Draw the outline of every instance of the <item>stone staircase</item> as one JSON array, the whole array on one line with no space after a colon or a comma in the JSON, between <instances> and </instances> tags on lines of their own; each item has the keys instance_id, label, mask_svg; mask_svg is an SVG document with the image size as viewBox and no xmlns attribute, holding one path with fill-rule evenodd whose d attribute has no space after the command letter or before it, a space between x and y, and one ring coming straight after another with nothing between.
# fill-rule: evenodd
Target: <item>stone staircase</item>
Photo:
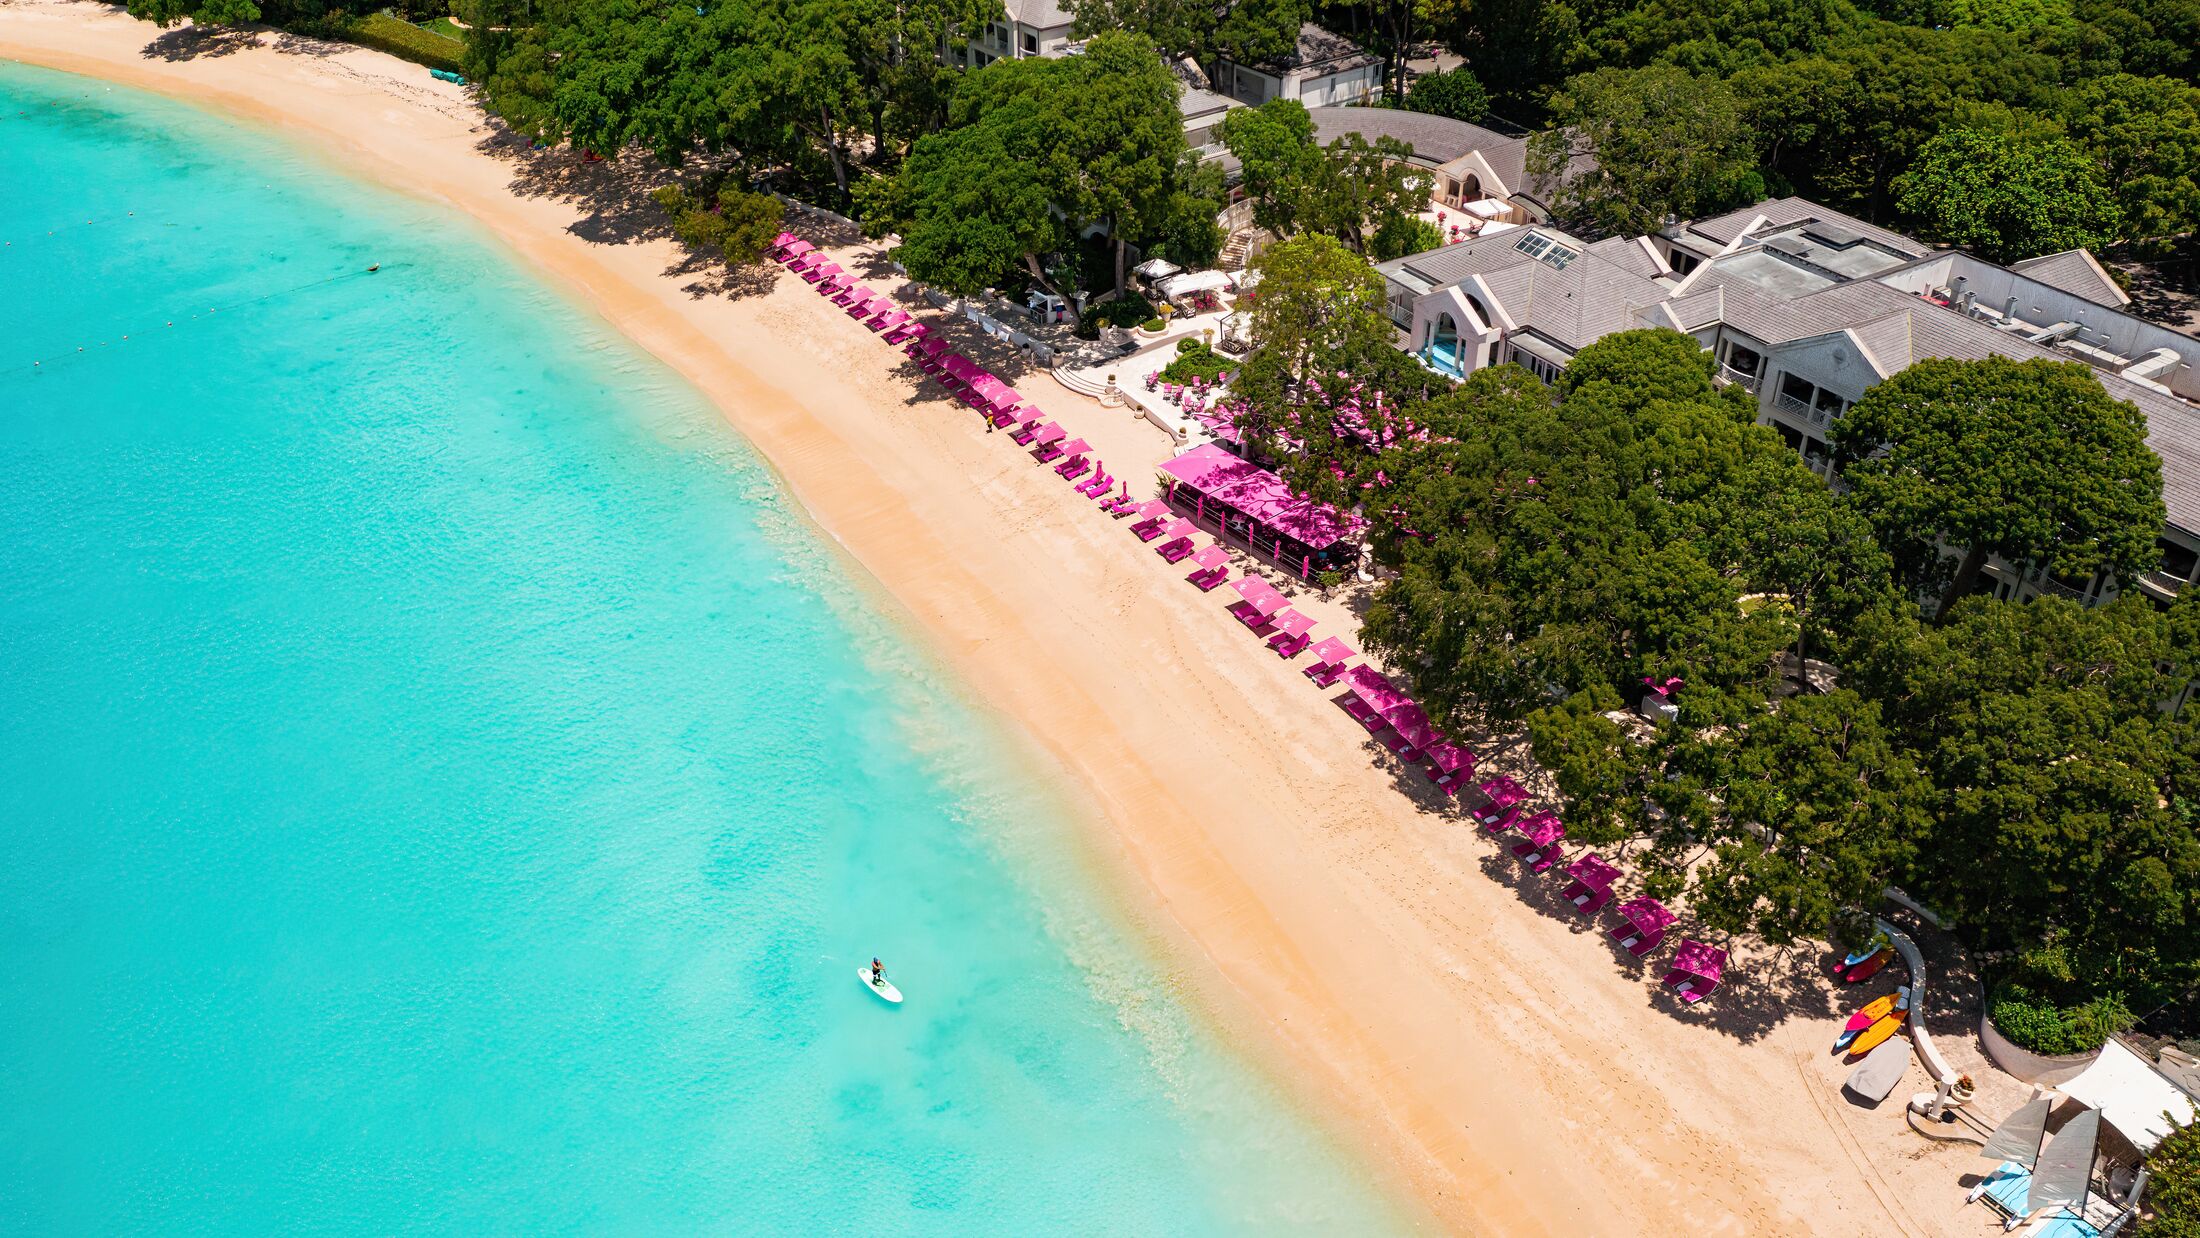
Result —
<instances>
[{"instance_id":1,"label":"stone staircase","mask_svg":"<svg viewBox=\"0 0 2200 1238\"><path fill-rule=\"evenodd\" d=\"M1250 258L1274 238L1263 229L1254 227L1236 230L1230 234L1218 258L1218 268L1225 270L1236 271L1243 270Z\"/></svg>"}]
</instances>

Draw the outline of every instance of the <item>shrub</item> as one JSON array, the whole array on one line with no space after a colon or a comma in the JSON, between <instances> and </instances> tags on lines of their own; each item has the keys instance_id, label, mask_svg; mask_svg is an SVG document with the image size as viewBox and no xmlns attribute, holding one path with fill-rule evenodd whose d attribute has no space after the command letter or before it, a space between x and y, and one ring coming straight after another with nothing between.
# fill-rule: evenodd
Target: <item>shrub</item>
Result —
<instances>
[{"instance_id":1,"label":"shrub","mask_svg":"<svg viewBox=\"0 0 2200 1238\"><path fill-rule=\"evenodd\" d=\"M1484 86L1464 67L1421 77L1414 82L1403 103L1405 110L1444 116L1471 123L1479 120L1488 112L1489 98Z\"/></svg>"},{"instance_id":2,"label":"shrub","mask_svg":"<svg viewBox=\"0 0 2200 1238\"><path fill-rule=\"evenodd\" d=\"M2137 1230L2136 1238L2200 1238L2200 1126L2185 1126L2170 1133L2147 1158L2150 1175L2146 1199L2154 1215Z\"/></svg>"},{"instance_id":3,"label":"shrub","mask_svg":"<svg viewBox=\"0 0 2200 1238\"><path fill-rule=\"evenodd\" d=\"M342 23L336 36L430 68L442 69L455 73L463 71L464 44L426 30L386 13L376 12L352 18Z\"/></svg>"},{"instance_id":4,"label":"shrub","mask_svg":"<svg viewBox=\"0 0 2200 1238\"><path fill-rule=\"evenodd\" d=\"M1130 294L1119 298L1097 304L1088 305L1085 314L1086 320L1103 325L1124 326L1142 324L1155 318L1154 306L1143 297Z\"/></svg>"},{"instance_id":5,"label":"shrub","mask_svg":"<svg viewBox=\"0 0 2200 1238\"><path fill-rule=\"evenodd\" d=\"M1233 367L1234 363L1208 347L1195 337L1188 337L1178 342L1176 359L1160 372L1163 381L1180 384L1188 383L1194 376L1211 382Z\"/></svg>"},{"instance_id":6,"label":"shrub","mask_svg":"<svg viewBox=\"0 0 2200 1238\"><path fill-rule=\"evenodd\" d=\"M1150 332L1158 332L1164 329L1165 325L1160 318L1151 318L1139 324L1141 329Z\"/></svg>"},{"instance_id":7,"label":"shrub","mask_svg":"<svg viewBox=\"0 0 2200 1238\"><path fill-rule=\"evenodd\" d=\"M1998 1032L2020 1048L2040 1055L2057 1056L2085 1053L2098 1049L2113 1035L2129 1028L2136 1020L2119 994L2106 994L2077 1005L2061 1006L2021 983L2011 981L1999 986L1988 1004L1987 1015Z\"/></svg>"},{"instance_id":8,"label":"shrub","mask_svg":"<svg viewBox=\"0 0 2200 1238\"><path fill-rule=\"evenodd\" d=\"M751 193L731 186L721 186L716 193L717 210L706 210L680 186L668 185L652 191L651 196L671 216L674 234L684 245L722 257L735 266L757 262L775 238L783 223L783 203L768 194Z\"/></svg>"},{"instance_id":9,"label":"shrub","mask_svg":"<svg viewBox=\"0 0 2200 1238\"><path fill-rule=\"evenodd\" d=\"M1443 231L1434 224L1417 216L1399 215L1385 221L1370 238L1370 250L1377 261L1384 261L1441 248L1444 243Z\"/></svg>"}]
</instances>

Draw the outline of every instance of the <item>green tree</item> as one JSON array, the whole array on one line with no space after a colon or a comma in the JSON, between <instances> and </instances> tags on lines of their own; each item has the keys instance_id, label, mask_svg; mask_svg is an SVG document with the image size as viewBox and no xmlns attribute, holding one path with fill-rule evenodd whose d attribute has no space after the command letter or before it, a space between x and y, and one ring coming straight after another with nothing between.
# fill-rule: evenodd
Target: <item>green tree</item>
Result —
<instances>
[{"instance_id":1,"label":"green tree","mask_svg":"<svg viewBox=\"0 0 2200 1238\"><path fill-rule=\"evenodd\" d=\"M164 27L170 27L188 18L196 25L207 27L237 26L261 21L262 9L250 0L132 0L126 8L131 16Z\"/></svg>"},{"instance_id":2,"label":"green tree","mask_svg":"<svg viewBox=\"0 0 2200 1238\"><path fill-rule=\"evenodd\" d=\"M1594 230L1633 235L1653 231L1673 219L1713 213L1762 196L1763 183L1755 170L1753 136L1732 90L1723 81L1693 75L1666 65L1633 70L1604 69L1572 78L1551 100L1551 125L1530 139L1529 172L1558 181L1551 205L1555 215Z\"/></svg>"},{"instance_id":3,"label":"green tree","mask_svg":"<svg viewBox=\"0 0 2200 1238\"><path fill-rule=\"evenodd\" d=\"M1313 231L1333 237L1360 253L1367 253L1369 233L1388 227L1395 232L1428 202L1428 175L1411 164L1412 146L1384 136L1370 142L1356 133L1346 134L1322 148L1313 142L1313 125L1304 106L1295 100L1277 98L1257 108L1233 111L1217 126L1216 135L1240 162L1243 186L1254 201L1254 222L1284 238Z\"/></svg>"},{"instance_id":4,"label":"green tree","mask_svg":"<svg viewBox=\"0 0 2200 1238\"><path fill-rule=\"evenodd\" d=\"M1964 128L1945 132L1925 144L1912 167L1896 183L1899 210L1924 234L2004 263L2069 249L2104 245L2119 233L2116 205L2089 160L2068 139L2032 137Z\"/></svg>"},{"instance_id":5,"label":"green tree","mask_svg":"<svg viewBox=\"0 0 2200 1238\"><path fill-rule=\"evenodd\" d=\"M1261 370L1275 374L1283 384L1297 385L1314 376L1317 359L1365 339L1387 337L1389 326L1382 313L1384 290L1383 278L1358 256L1330 237L1310 234L1274 244L1262 252L1251 267L1259 278L1248 330Z\"/></svg>"},{"instance_id":6,"label":"green tree","mask_svg":"<svg viewBox=\"0 0 2200 1238\"><path fill-rule=\"evenodd\" d=\"M675 234L687 246L715 254L735 267L757 263L776 238L784 222L784 205L772 195L748 192L730 184L718 187L707 207L676 185L661 186L650 195L671 217Z\"/></svg>"},{"instance_id":7,"label":"green tree","mask_svg":"<svg viewBox=\"0 0 2200 1238\"><path fill-rule=\"evenodd\" d=\"M1939 616L1973 589L1990 554L2015 564L2040 563L2060 576L2086 578L2100 571L2128 582L2157 563L2156 539L2164 520L2160 461L2146 445L2145 418L2133 404L2110 398L2085 364L1991 357L1976 361L1928 359L1875 386L1831 428L1836 459L1857 510L1877 529L1906 583L1921 593L1940 592ZM1962 549L1951 577L1941 546Z\"/></svg>"},{"instance_id":8,"label":"green tree","mask_svg":"<svg viewBox=\"0 0 2200 1238\"><path fill-rule=\"evenodd\" d=\"M2149 1181L2145 1201L2152 1214L2135 1232L2135 1238L2200 1238L2200 1124L2180 1127L2164 1138L2148 1156Z\"/></svg>"},{"instance_id":9,"label":"green tree","mask_svg":"<svg viewBox=\"0 0 2200 1238\"><path fill-rule=\"evenodd\" d=\"M1085 39L1115 30L1144 35L1170 59L1188 58L1204 62L1220 54L1243 63L1256 63L1282 57L1294 48L1301 26L1313 16L1312 0L1234 0L1226 5L1179 0L1071 0L1075 34Z\"/></svg>"},{"instance_id":10,"label":"green tree","mask_svg":"<svg viewBox=\"0 0 2200 1238\"><path fill-rule=\"evenodd\" d=\"M1368 243L1369 255L1377 261L1385 261L1412 254L1427 252L1441 247L1444 243L1443 233L1436 225L1416 215L1399 214L1377 226Z\"/></svg>"},{"instance_id":11,"label":"green tree","mask_svg":"<svg viewBox=\"0 0 2200 1238\"><path fill-rule=\"evenodd\" d=\"M2136 240L2162 240L2200 229L2200 88L2165 77L2148 78L2119 74L2086 81L2068 94L2064 114L2072 136L2098 163L2103 181L2120 215L2122 236Z\"/></svg>"},{"instance_id":12,"label":"green tree","mask_svg":"<svg viewBox=\"0 0 2200 1238\"><path fill-rule=\"evenodd\" d=\"M1490 97L1480 82L1467 68L1462 67L1423 76L1415 80L1403 103L1405 109L1471 122L1480 121L1489 111Z\"/></svg>"}]
</instances>

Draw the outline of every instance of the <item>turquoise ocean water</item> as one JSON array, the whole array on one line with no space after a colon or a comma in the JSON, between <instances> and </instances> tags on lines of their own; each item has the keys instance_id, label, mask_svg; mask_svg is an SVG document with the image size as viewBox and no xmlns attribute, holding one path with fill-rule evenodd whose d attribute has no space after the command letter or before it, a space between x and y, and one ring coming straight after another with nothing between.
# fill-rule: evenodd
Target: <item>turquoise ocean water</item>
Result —
<instances>
[{"instance_id":1,"label":"turquoise ocean water","mask_svg":"<svg viewBox=\"0 0 2200 1238\"><path fill-rule=\"evenodd\" d=\"M183 106L56 73L0 69L0 822L0 1232L36 1234L1387 1234L1412 1224L1297 1107L1178 1002L1148 934L1099 895L1064 806L851 581L720 417L668 372L530 278L462 218L341 179L307 153ZM854 969L878 951L911 1000L894 1010L860 990Z\"/></svg>"}]
</instances>

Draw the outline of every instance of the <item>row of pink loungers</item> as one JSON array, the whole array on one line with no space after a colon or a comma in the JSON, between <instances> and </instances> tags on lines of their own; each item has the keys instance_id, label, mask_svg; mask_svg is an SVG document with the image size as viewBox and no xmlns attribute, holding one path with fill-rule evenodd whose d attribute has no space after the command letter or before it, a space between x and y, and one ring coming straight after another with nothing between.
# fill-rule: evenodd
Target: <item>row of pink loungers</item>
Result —
<instances>
[{"instance_id":1,"label":"row of pink loungers","mask_svg":"<svg viewBox=\"0 0 2200 1238\"><path fill-rule=\"evenodd\" d=\"M1191 562L1187 581L1207 593L1229 582L1239 598L1228 611L1286 661L1311 649L1314 661L1301 673L1325 690L1342 679L1349 689L1339 704L1388 749L1410 764L1427 763L1423 774L1448 796L1471 784L1482 800L1469 815L1492 836L1516 830L1523 836L1511 849L1536 874L1546 873L1563 859L1564 826L1554 811L1530 811L1526 790L1503 775L1472 782L1476 757L1437 731L1423 709L1371 666L1350 664L1356 652L1337 636L1313 642L1315 621L1291 608L1286 597L1258 576L1229 581L1229 551L1219 542L1195 549L1196 526L1161 499L1135 501L1124 482L1121 494L1107 494L1118 483L1090 453L1091 449L1001 380L960 354L884 296L860 285L807 241L782 232L771 255L888 342L901 345L926 374L1033 455L1070 482L1092 473L1073 488L1116 519L1131 519L1130 531L1169 563ZM1726 951L1684 938L1662 983L1691 1004L1709 996L1723 977ZM1661 945L1676 915L1657 900L1643 896L1614 907L1619 923L1609 934L1629 955L1644 959ZM1571 881L1562 894L1583 916L1593 916L1611 902L1620 870L1591 851L1562 868Z\"/></svg>"},{"instance_id":2,"label":"row of pink loungers","mask_svg":"<svg viewBox=\"0 0 2200 1238\"><path fill-rule=\"evenodd\" d=\"M946 340L896 306L890 297L863 287L804 239L783 231L770 254L887 341L902 346L927 376L941 384L952 396L979 412L993 427L1010 430L1009 439L1030 450L1036 462L1054 464L1054 471L1088 499L1099 499L1117 484L1083 439L1071 439L1066 430L1010 386L963 355L951 351ZM1123 495L1106 500L1110 511L1129 500L1127 483Z\"/></svg>"}]
</instances>

